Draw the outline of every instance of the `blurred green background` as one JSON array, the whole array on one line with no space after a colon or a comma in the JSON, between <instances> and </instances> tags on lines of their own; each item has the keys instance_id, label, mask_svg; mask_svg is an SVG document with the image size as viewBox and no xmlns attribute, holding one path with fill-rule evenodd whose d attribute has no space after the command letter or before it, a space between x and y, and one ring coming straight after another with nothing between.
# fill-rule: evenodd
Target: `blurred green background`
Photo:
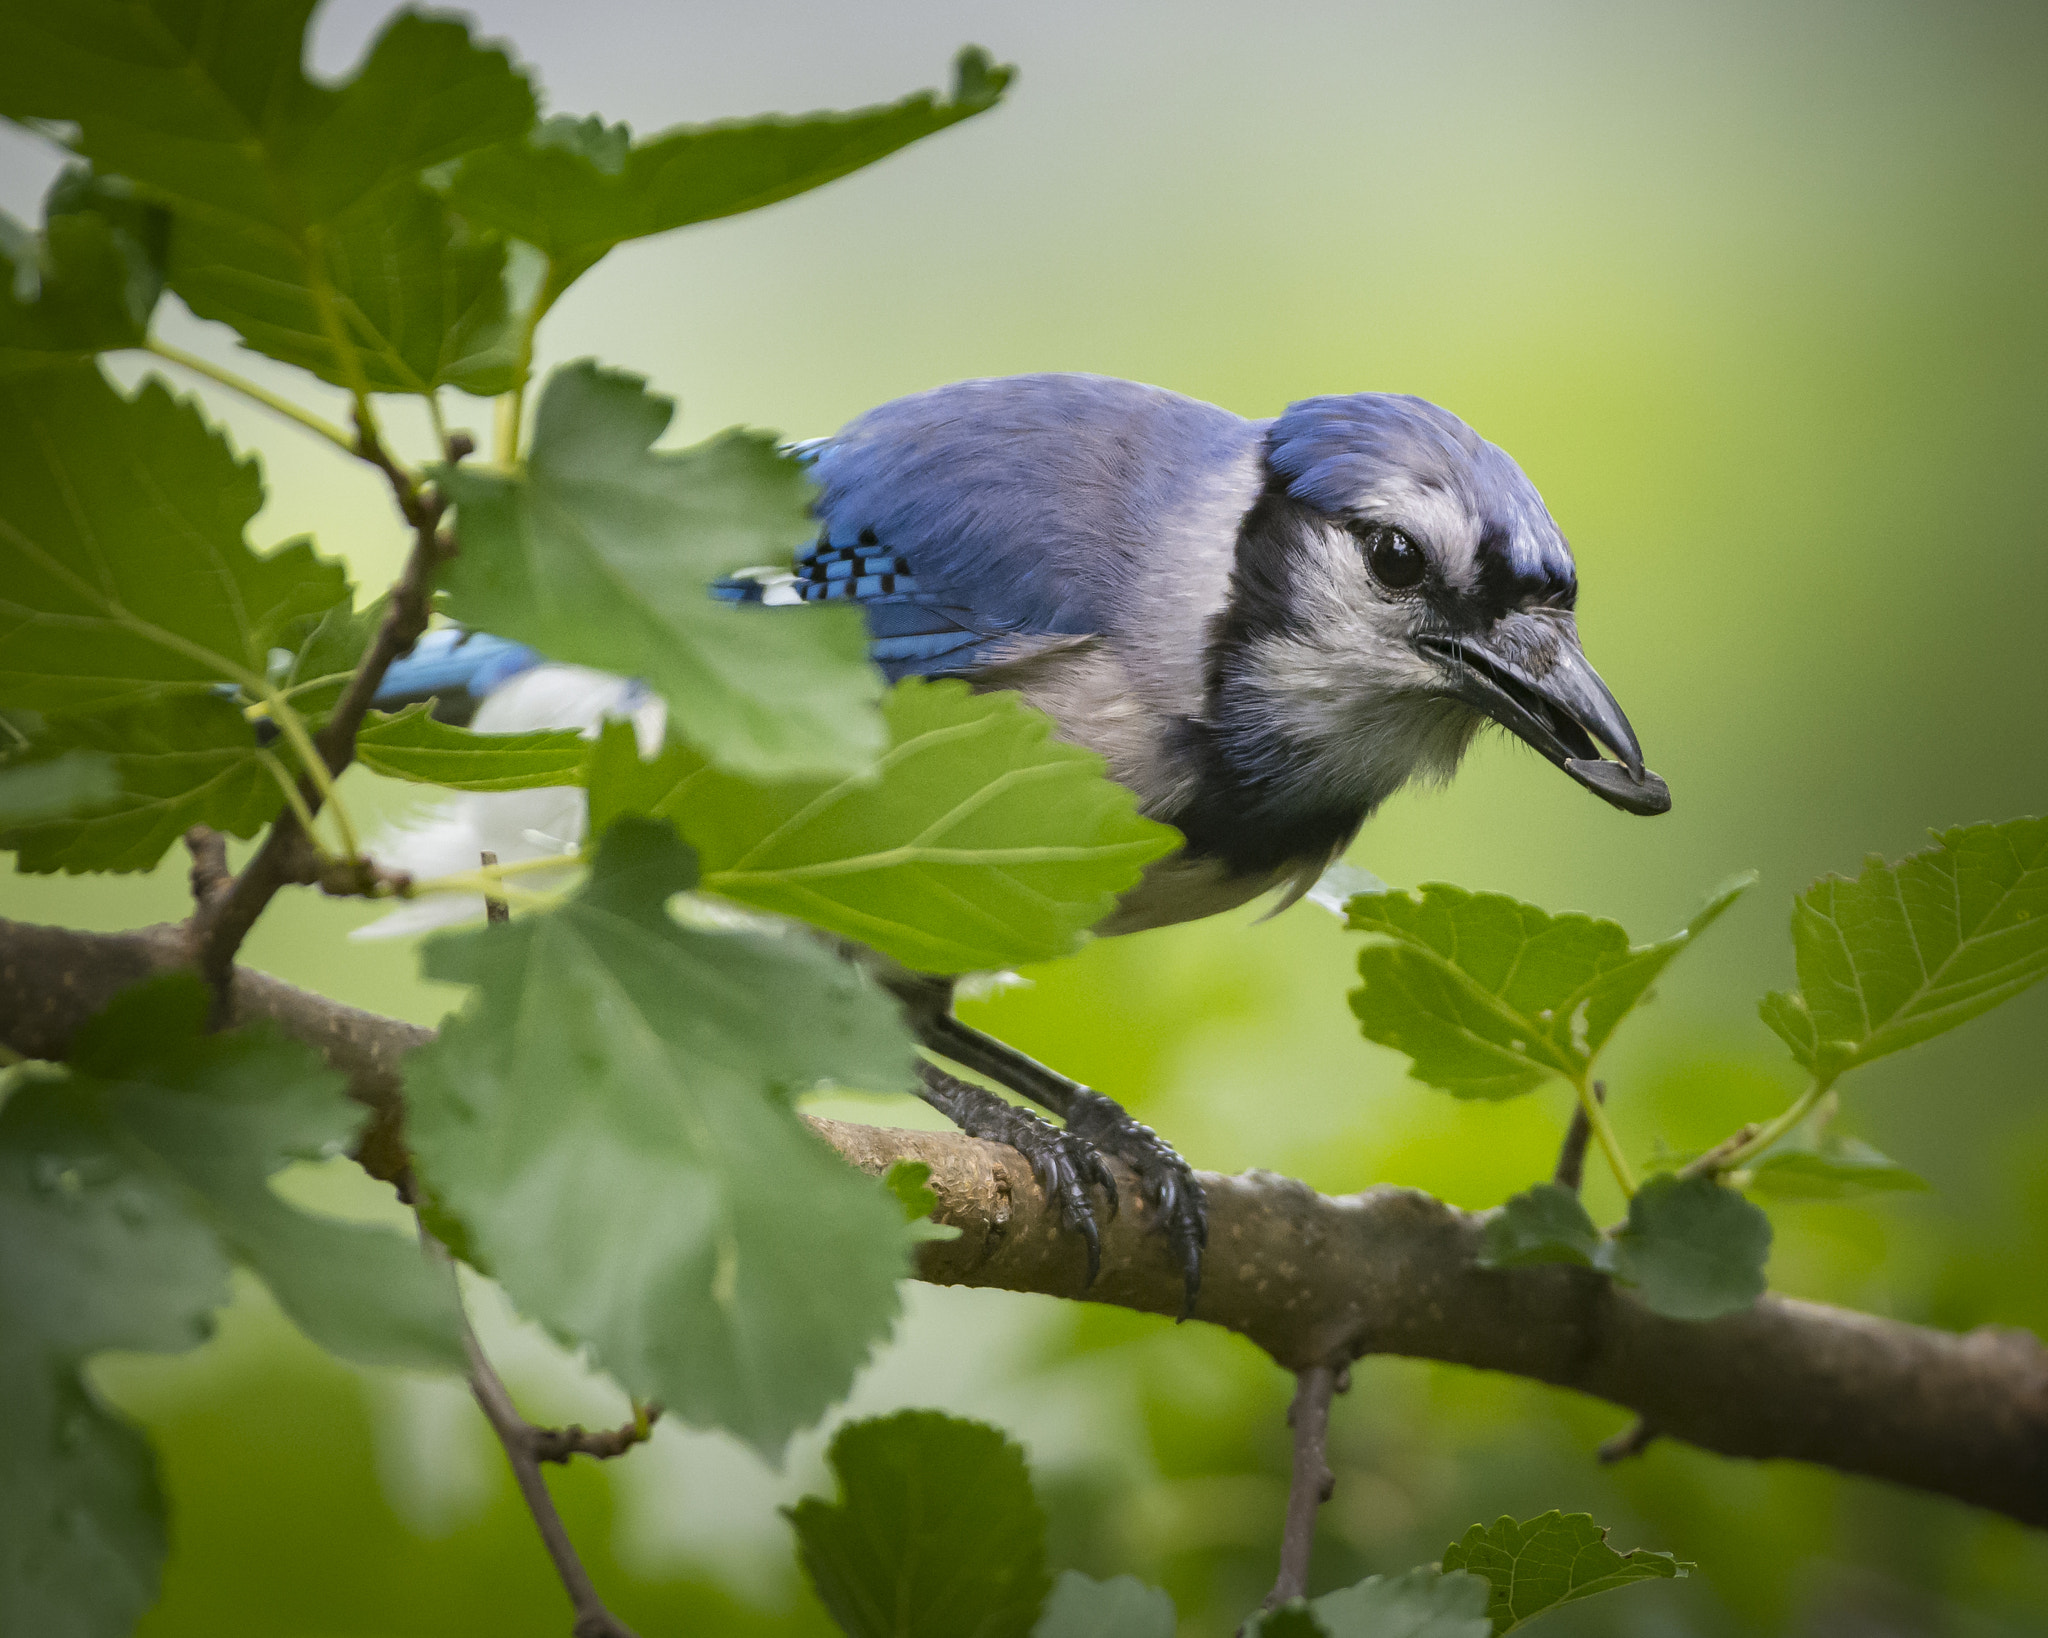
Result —
<instances>
[{"instance_id":1,"label":"blurred green background","mask_svg":"<svg viewBox=\"0 0 2048 1638\"><path fill-rule=\"evenodd\" d=\"M1702 1144L1780 1105L1795 1083L1752 1002L1790 976L1787 899L1816 874L1916 847L1927 826L2039 813L2048 802L2048 535L2040 489L2048 422L2048 12L2037 4L1579 5L727 5L507 0L474 11L535 67L554 108L657 127L680 120L880 101L933 82L966 39L1023 69L1008 106L816 195L614 254L550 320L544 363L593 354L681 397L680 437L739 422L816 435L885 398L963 376L1080 368L1160 383L1259 416L1312 393L1380 388L1437 399L1519 457L1576 546L1587 648L1629 710L1677 806L1656 824L1620 816L1497 736L1448 790L1402 794L1367 829L1352 857L1397 884L1444 878L1667 933L1722 876L1756 866L1764 884L1681 965L1609 1054L1616 1122L1636 1154ZM1628 1545L1676 1549L1702 1571L1548 1619L1553 1634L1995 1635L2048 1631L2048 1541L1962 1508L1795 1466L1730 1462L1666 1444L1613 1471L1591 1459L1622 1414L1551 1390L1445 1367L1365 1361L1333 1422L1339 1485L1324 1518L1317 1586L1431 1559L1475 1518L1590 1508ZM146 1634L559 1634L567 1612L481 1425L455 1384L344 1369L312 1351L252 1292L191 1357L107 1362L101 1380L159 1439L176 1515L166 1597ZM1400 1060L1358 1040L1345 1009L1352 941L1306 905L1262 926L1249 913L1094 947L973 1011L976 1021L1126 1100L1202 1167L1280 1169L1336 1192L1391 1180L1485 1207L1548 1171L1566 1111L1561 1093L1472 1108L1404 1080ZM1234 1337L1040 1299L911 1288L900 1336L862 1381L853 1410L932 1404L1001 1422L1029 1445L1051 1513L1056 1562L1168 1584L1192 1633L1225 1634L1270 1582L1281 1514L1288 1379ZM1930 1324L2048 1326L2048 989L1954 1036L1859 1074L1843 1125L1924 1173L1932 1194L1777 1209L1776 1287ZM821 1483L816 1435L776 1474L726 1439L668 1428L628 1460L557 1481L601 1583L640 1632L819 1633L825 1623L794 1576L778 1505ZM394 569L402 538L374 479L257 410L213 404L272 482L259 541L309 528L373 582ZM256 963L354 1002L431 1022L447 1005L400 946L344 942L361 910L301 897L258 929ZM0 878L0 914L113 928L182 913L176 862L146 882ZM619 1396L485 1301L487 1336L536 1415L616 1419ZM0 131L0 205L29 214L54 165L28 137ZM336 0L320 14L315 65L341 72L385 8ZM334 1168L294 1182L333 1206L384 1209ZM232 340L177 313L169 337L224 360ZM355 800L397 815L406 793L354 773ZM247 358L236 367L314 402L325 389ZM912 1122L915 1105L865 1103L860 1117Z\"/></svg>"}]
</instances>

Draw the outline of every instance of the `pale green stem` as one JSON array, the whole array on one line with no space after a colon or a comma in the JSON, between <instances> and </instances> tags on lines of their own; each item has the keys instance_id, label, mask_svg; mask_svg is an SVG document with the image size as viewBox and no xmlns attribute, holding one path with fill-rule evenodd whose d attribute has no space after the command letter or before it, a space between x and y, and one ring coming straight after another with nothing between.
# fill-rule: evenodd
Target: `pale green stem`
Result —
<instances>
[{"instance_id":1,"label":"pale green stem","mask_svg":"<svg viewBox=\"0 0 2048 1638\"><path fill-rule=\"evenodd\" d=\"M582 853L565 853L500 864L416 882L412 886L413 893L446 892L495 892L494 884L503 877L569 869L579 866L584 862Z\"/></svg>"},{"instance_id":2,"label":"pale green stem","mask_svg":"<svg viewBox=\"0 0 2048 1638\"><path fill-rule=\"evenodd\" d=\"M354 863L360 856L359 841L345 806L341 801L332 775L301 717L282 692L266 683L263 688L263 698L280 732L298 754L310 779L333 817L342 842L345 858Z\"/></svg>"},{"instance_id":3,"label":"pale green stem","mask_svg":"<svg viewBox=\"0 0 2048 1638\"><path fill-rule=\"evenodd\" d=\"M1625 1197L1632 1198L1637 1191L1637 1184L1601 1102L1591 1090L1590 1081L1583 1078L1573 1083L1581 1109L1587 1117L1588 1125L1598 1142Z\"/></svg>"},{"instance_id":4,"label":"pale green stem","mask_svg":"<svg viewBox=\"0 0 2048 1638\"><path fill-rule=\"evenodd\" d=\"M539 324L561 293L556 284L556 268L550 259L532 308L523 325L516 365L514 389L497 400L494 457L495 463L509 471L517 467L523 424L526 393L531 373L536 331Z\"/></svg>"},{"instance_id":5,"label":"pale green stem","mask_svg":"<svg viewBox=\"0 0 2048 1638\"><path fill-rule=\"evenodd\" d=\"M268 751L259 751L258 756L279 786L286 802L314 849L324 860L329 856L321 841L314 816L299 792L297 781L282 761Z\"/></svg>"},{"instance_id":6,"label":"pale green stem","mask_svg":"<svg viewBox=\"0 0 2048 1638\"><path fill-rule=\"evenodd\" d=\"M239 375L152 336L144 342L141 349L202 376L295 422L353 456L358 453L354 440L342 429Z\"/></svg>"},{"instance_id":7,"label":"pale green stem","mask_svg":"<svg viewBox=\"0 0 2048 1638\"><path fill-rule=\"evenodd\" d=\"M1714 1168L1718 1172L1733 1171L1769 1149L1808 1116L1831 1090L1832 1080L1817 1077L1808 1090L1779 1116L1767 1123L1750 1138L1716 1162Z\"/></svg>"}]
</instances>

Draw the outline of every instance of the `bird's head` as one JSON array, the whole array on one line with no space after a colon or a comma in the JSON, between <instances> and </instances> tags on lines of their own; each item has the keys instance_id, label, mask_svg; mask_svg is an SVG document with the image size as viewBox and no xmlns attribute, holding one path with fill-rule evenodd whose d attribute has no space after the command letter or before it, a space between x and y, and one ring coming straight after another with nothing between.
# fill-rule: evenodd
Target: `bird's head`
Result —
<instances>
[{"instance_id":1,"label":"bird's head","mask_svg":"<svg viewBox=\"0 0 2048 1638\"><path fill-rule=\"evenodd\" d=\"M1255 771L1268 784L1335 786L1368 810L1410 776L1448 777L1483 721L1499 723L1601 798L1629 813L1659 814L1671 805L1664 782L1644 767L1640 745L1624 713L1581 649L1573 612L1578 588L1572 553L1536 490L1511 457L1438 407L1410 396L1364 394L1303 400L1271 424L1266 445L1267 487L1240 534L1230 603L1211 652L1212 709L1228 755L1267 764Z\"/></svg>"}]
</instances>

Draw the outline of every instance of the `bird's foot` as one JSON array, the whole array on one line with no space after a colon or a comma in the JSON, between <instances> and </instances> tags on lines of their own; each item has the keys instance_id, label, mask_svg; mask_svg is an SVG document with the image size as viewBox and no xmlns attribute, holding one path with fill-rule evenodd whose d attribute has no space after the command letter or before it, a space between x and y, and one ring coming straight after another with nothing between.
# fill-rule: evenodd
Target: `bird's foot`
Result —
<instances>
[{"instance_id":1,"label":"bird's foot","mask_svg":"<svg viewBox=\"0 0 2048 1638\"><path fill-rule=\"evenodd\" d=\"M1100 1270L1100 1230L1088 1191L1091 1185L1102 1189L1111 1218L1118 1212L1118 1186L1099 1152L1084 1139L984 1089L924 1065L922 1095L968 1135L1010 1146L1027 1160L1040 1187L1058 1215L1061 1228L1082 1238L1087 1258L1087 1284L1093 1285Z\"/></svg>"},{"instance_id":2,"label":"bird's foot","mask_svg":"<svg viewBox=\"0 0 2048 1638\"><path fill-rule=\"evenodd\" d=\"M1118 1102L1090 1089L1078 1088L1066 1113L1066 1134L1095 1155L1121 1160L1137 1175L1143 1196L1157 1211L1154 1229L1165 1234L1170 1251L1182 1270L1185 1291L1182 1319L1192 1316L1201 1281L1202 1259L1207 1237L1206 1204L1203 1190L1192 1169L1153 1129L1135 1120ZM1116 1203L1113 1191L1110 1204L1113 1213Z\"/></svg>"}]
</instances>

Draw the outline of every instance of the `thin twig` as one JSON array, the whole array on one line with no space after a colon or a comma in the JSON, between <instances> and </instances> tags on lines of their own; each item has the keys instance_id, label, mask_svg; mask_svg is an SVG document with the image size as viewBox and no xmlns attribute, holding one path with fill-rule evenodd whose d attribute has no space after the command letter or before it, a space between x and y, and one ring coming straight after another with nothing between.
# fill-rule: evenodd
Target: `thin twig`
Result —
<instances>
[{"instance_id":1,"label":"thin twig","mask_svg":"<svg viewBox=\"0 0 2048 1638\"><path fill-rule=\"evenodd\" d=\"M1597 1449L1598 1460L1604 1465L1616 1463L1642 1454L1658 1435L1660 1430L1648 1417L1639 1417L1632 1425L1602 1443Z\"/></svg>"},{"instance_id":2,"label":"thin twig","mask_svg":"<svg viewBox=\"0 0 2048 1638\"><path fill-rule=\"evenodd\" d=\"M1577 1194L1582 1186L1584 1161L1591 1136L1591 1125L1583 1108L1575 1102L1572 1116L1561 1146L1553 1177L1554 1184ZM1596 1080L1591 1085L1597 1103L1604 1104L1606 1097L1604 1081Z\"/></svg>"},{"instance_id":3,"label":"thin twig","mask_svg":"<svg viewBox=\"0 0 2048 1638\"><path fill-rule=\"evenodd\" d=\"M1292 1473L1278 1576L1263 1605L1270 1610L1292 1599L1305 1596L1318 1509L1331 1496L1335 1481L1326 1459L1328 1417L1333 1395L1348 1388L1349 1370L1317 1364L1298 1372L1296 1392L1287 1417L1293 1430Z\"/></svg>"},{"instance_id":4,"label":"thin twig","mask_svg":"<svg viewBox=\"0 0 2048 1638\"><path fill-rule=\"evenodd\" d=\"M508 922L510 918L509 904L504 897L487 895L484 900L487 924L496 924ZM494 870L499 863L495 852L487 850L480 853L481 864L486 872Z\"/></svg>"}]
</instances>

